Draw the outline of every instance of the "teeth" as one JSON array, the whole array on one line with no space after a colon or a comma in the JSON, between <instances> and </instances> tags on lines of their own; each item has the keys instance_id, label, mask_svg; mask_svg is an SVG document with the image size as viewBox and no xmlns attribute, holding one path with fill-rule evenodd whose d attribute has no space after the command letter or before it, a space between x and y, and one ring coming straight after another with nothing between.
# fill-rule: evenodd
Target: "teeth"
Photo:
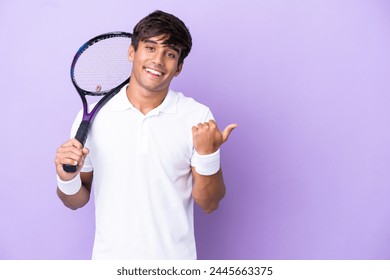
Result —
<instances>
[{"instance_id":1,"label":"teeth","mask_svg":"<svg viewBox=\"0 0 390 280\"><path fill-rule=\"evenodd\" d=\"M162 75L162 73L155 70L154 69L146 68L146 71L152 74L160 76Z\"/></svg>"}]
</instances>

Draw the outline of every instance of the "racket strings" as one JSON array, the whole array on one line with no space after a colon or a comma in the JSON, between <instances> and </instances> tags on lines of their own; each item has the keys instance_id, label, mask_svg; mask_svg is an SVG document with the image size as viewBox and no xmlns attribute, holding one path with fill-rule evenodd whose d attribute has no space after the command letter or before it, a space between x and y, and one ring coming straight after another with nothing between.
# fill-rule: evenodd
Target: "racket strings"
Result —
<instances>
[{"instance_id":1,"label":"racket strings","mask_svg":"<svg viewBox=\"0 0 390 280\"><path fill-rule=\"evenodd\" d=\"M78 59L74 67L73 78L79 88L89 92L97 94L109 91L125 81L130 75L132 67L132 63L128 59L128 49L131 43L131 39L124 37L111 37L97 42L85 49Z\"/></svg>"}]
</instances>

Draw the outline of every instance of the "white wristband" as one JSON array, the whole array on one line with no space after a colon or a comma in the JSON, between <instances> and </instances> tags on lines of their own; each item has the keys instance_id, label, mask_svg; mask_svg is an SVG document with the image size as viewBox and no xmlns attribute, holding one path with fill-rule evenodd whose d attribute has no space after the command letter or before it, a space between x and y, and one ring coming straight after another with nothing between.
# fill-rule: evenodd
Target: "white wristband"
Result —
<instances>
[{"instance_id":1,"label":"white wristband","mask_svg":"<svg viewBox=\"0 0 390 280\"><path fill-rule=\"evenodd\" d=\"M68 181L64 181L60 179L58 175L57 176L57 183L58 187L64 194L68 195L72 195L77 193L81 188L82 183L81 181L80 174L77 175L77 176L72 179Z\"/></svg>"},{"instance_id":2,"label":"white wristband","mask_svg":"<svg viewBox=\"0 0 390 280\"><path fill-rule=\"evenodd\" d=\"M191 166L195 167L196 172L201 175L208 176L212 175L218 172L220 168L220 150L218 149L217 151L211 154L203 155L198 154L196 150L195 151L192 158L191 162Z\"/></svg>"}]
</instances>

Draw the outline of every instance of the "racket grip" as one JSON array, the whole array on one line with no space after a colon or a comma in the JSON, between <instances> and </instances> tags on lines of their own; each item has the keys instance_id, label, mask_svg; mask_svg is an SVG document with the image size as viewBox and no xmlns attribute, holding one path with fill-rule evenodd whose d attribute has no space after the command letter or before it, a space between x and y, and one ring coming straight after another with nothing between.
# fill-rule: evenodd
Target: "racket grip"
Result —
<instances>
[{"instance_id":1,"label":"racket grip","mask_svg":"<svg viewBox=\"0 0 390 280\"><path fill-rule=\"evenodd\" d=\"M75 138L84 146L89 132L91 125L91 123L92 122L83 120L80 125L76 134Z\"/></svg>"},{"instance_id":2,"label":"racket grip","mask_svg":"<svg viewBox=\"0 0 390 280\"><path fill-rule=\"evenodd\" d=\"M65 164L63 166L64 171L68 173L75 173L77 169L77 165L73 165Z\"/></svg>"},{"instance_id":3,"label":"racket grip","mask_svg":"<svg viewBox=\"0 0 390 280\"><path fill-rule=\"evenodd\" d=\"M85 143L91 126L91 122L89 121L85 121L85 120L81 122L81 123L76 134L75 139L76 139L84 146ZM64 171L68 173L75 173L77 170L77 165L73 165L65 164L63 166Z\"/></svg>"}]
</instances>

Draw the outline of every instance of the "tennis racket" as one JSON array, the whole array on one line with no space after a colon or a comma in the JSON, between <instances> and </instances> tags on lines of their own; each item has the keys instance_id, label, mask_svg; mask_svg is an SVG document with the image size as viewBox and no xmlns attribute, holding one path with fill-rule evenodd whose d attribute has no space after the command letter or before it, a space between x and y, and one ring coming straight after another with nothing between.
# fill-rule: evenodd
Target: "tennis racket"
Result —
<instances>
[{"instance_id":1,"label":"tennis racket","mask_svg":"<svg viewBox=\"0 0 390 280\"><path fill-rule=\"evenodd\" d=\"M91 39L80 47L73 59L71 66L70 73L72 82L78 93L83 103L83 117L75 137L80 143L84 146L94 118L101 108L129 82L132 67L132 63L128 60L128 49L131 43L132 34L124 32L112 32L99 35ZM86 96L103 96L96 104L93 109L89 112ZM73 173L77 171L77 166L65 164L63 167L66 172Z\"/></svg>"}]
</instances>

